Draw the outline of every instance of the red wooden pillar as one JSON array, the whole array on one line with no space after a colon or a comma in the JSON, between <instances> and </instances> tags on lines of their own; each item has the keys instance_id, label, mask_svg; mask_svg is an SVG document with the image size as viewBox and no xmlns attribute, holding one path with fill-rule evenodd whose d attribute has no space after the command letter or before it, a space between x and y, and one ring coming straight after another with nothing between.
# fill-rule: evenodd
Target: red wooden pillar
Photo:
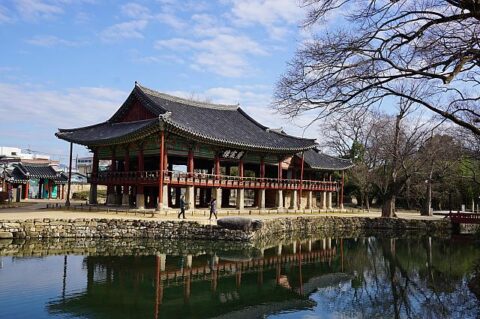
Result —
<instances>
[{"instance_id":1,"label":"red wooden pillar","mask_svg":"<svg viewBox=\"0 0 480 319\"><path fill-rule=\"evenodd\" d=\"M214 168L215 166L215 171L216 179L219 179L220 173L220 159L218 155L216 155L214 161L215 161Z\"/></svg>"},{"instance_id":2,"label":"red wooden pillar","mask_svg":"<svg viewBox=\"0 0 480 319\"><path fill-rule=\"evenodd\" d=\"M165 147L164 152L164 170L167 174L168 172L168 152L167 147Z\"/></svg>"},{"instance_id":3,"label":"red wooden pillar","mask_svg":"<svg viewBox=\"0 0 480 319\"><path fill-rule=\"evenodd\" d=\"M157 208L158 210L162 208L163 196L164 173L164 155L165 133L163 129L161 132L160 130L160 151L159 180L158 203Z\"/></svg>"},{"instance_id":4,"label":"red wooden pillar","mask_svg":"<svg viewBox=\"0 0 480 319\"><path fill-rule=\"evenodd\" d=\"M194 171L194 156L193 149L189 149L188 154L187 168L188 172L188 176L189 178L193 177Z\"/></svg>"},{"instance_id":5,"label":"red wooden pillar","mask_svg":"<svg viewBox=\"0 0 480 319\"><path fill-rule=\"evenodd\" d=\"M63 201L64 197L64 184L61 184L61 198Z\"/></svg>"},{"instance_id":6,"label":"red wooden pillar","mask_svg":"<svg viewBox=\"0 0 480 319\"><path fill-rule=\"evenodd\" d=\"M115 147L112 147L111 150L111 161L110 172L115 172L116 170L116 151ZM115 192L115 186L110 184L113 179L113 175L112 173L110 177L109 180L109 186L107 186L107 194L114 194Z\"/></svg>"},{"instance_id":7,"label":"red wooden pillar","mask_svg":"<svg viewBox=\"0 0 480 319\"><path fill-rule=\"evenodd\" d=\"M140 176L143 176L144 168L144 153L143 144L139 144L138 147L138 158L137 156L138 164L138 171L140 172ZM143 185L142 185L140 180L137 181L136 190L137 194L144 194L144 190Z\"/></svg>"},{"instance_id":8,"label":"red wooden pillar","mask_svg":"<svg viewBox=\"0 0 480 319\"><path fill-rule=\"evenodd\" d=\"M242 179L244 176L244 167L243 163L244 165L242 158L240 161L239 159L238 169L238 173L240 178Z\"/></svg>"},{"instance_id":9,"label":"red wooden pillar","mask_svg":"<svg viewBox=\"0 0 480 319\"><path fill-rule=\"evenodd\" d=\"M279 183L282 179L282 162L284 161L280 160L279 159L278 166L278 177Z\"/></svg>"},{"instance_id":10,"label":"red wooden pillar","mask_svg":"<svg viewBox=\"0 0 480 319\"><path fill-rule=\"evenodd\" d=\"M130 158L129 151L129 147L128 144L125 148L124 161L124 172L128 172L130 169ZM128 195L129 193L129 187L128 185L124 185L123 192L124 195Z\"/></svg>"},{"instance_id":11,"label":"red wooden pillar","mask_svg":"<svg viewBox=\"0 0 480 319\"><path fill-rule=\"evenodd\" d=\"M265 162L263 157L261 158L260 167L260 178L265 178Z\"/></svg>"}]
</instances>

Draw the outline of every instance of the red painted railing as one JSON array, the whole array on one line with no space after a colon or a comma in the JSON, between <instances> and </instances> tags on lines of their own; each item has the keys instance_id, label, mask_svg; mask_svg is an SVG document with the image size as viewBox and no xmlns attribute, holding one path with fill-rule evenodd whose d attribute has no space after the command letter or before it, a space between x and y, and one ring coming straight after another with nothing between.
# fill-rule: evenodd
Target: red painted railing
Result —
<instances>
[{"instance_id":1,"label":"red painted railing","mask_svg":"<svg viewBox=\"0 0 480 319\"><path fill-rule=\"evenodd\" d=\"M459 213L452 213L454 212L450 213L446 216L450 219L452 223L461 224L480 224L480 214L470 213L463 213L457 212Z\"/></svg>"},{"instance_id":2,"label":"red painted railing","mask_svg":"<svg viewBox=\"0 0 480 319\"><path fill-rule=\"evenodd\" d=\"M164 171L164 183L169 185L211 187L234 188L259 189L263 188L268 189L282 189L289 190L299 189L302 183L302 190L329 191L338 191L339 183L335 181L325 181L305 180L301 181L297 179L287 179L248 177L244 177L221 175L182 172L176 171ZM157 169L156 171L104 172L99 172L97 176L89 176L89 182L108 185L116 184L120 185L128 184L133 185L138 184L149 185L147 184L157 185L159 180L160 173Z\"/></svg>"}]
</instances>

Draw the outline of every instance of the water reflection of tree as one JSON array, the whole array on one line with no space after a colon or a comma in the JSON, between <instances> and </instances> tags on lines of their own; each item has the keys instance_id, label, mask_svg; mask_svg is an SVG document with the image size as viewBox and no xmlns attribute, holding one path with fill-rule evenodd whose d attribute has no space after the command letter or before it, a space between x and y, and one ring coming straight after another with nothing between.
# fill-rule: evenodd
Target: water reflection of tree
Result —
<instances>
[{"instance_id":1,"label":"water reflection of tree","mask_svg":"<svg viewBox=\"0 0 480 319\"><path fill-rule=\"evenodd\" d=\"M347 317L374 318L429 318L476 317L478 313L478 302L467 287L467 274L471 271L470 266L479 256L475 248L468 246L453 246L447 241L433 241L427 238L411 240L379 239L370 238L352 243L348 250L346 266L348 271L353 272L356 276L349 286L341 286L328 293L329 301L334 303L338 312Z\"/></svg>"}]
</instances>

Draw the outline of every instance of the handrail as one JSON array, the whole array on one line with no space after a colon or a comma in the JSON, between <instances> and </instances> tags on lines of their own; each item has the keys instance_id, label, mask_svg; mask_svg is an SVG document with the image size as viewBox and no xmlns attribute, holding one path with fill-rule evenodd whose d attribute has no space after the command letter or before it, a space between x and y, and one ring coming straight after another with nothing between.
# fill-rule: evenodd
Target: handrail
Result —
<instances>
[{"instance_id":1,"label":"handrail","mask_svg":"<svg viewBox=\"0 0 480 319\"><path fill-rule=\"evenodd\" d=\"M325 190L336 191L340 184L336 181L303 180L295 179L262 178L258 177L243 177L227 175L219 175L203 173L193 173L178 171L171 171L165 170L163 173L164 179L167 184L181 184L234 187L240 188L244 187L288 189L300 189L300 185L303 190ZM111 183L120 182L129 182L133 183L158 181L160 174L160 170L154 170L150 171L108 171L98 172L95 177L90 173L88 177L90 181Z\"/></svg>"}]
</instances>

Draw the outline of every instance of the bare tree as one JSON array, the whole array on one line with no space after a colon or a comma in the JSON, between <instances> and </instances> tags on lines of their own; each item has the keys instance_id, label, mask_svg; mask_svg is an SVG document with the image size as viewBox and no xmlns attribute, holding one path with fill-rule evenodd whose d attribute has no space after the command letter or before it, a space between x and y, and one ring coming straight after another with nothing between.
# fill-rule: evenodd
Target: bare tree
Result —
<instances>
[{"instance_id":1,"label":"bare tree","mask_svg":"<svg viewBox=\"0 0 480 319\"><path fill-rule=\"evenodd\" d=\"M480 92L477 87L480 83L480 5L478 0L384 0L376 1L354 0L302 0L303 5L310 9L305 27L325 23L329 15L339 16L342 22L340 27L315 37L300 48L277 86L276 97L276 106L282 113L293 117L313 110L317 119L330 114L349 111L353 108L366 108L383 103L391 96L408 100L462 127L476 135L480 135ZM422 90L405 92L402 88L406 82Z\"/></svg>"},{"instance_id":2,"label":"bare tree","mask_svg":"<svg viewBox=\"0 0 480 319\"><path fill-rule=\"evenodd\" d=\"M362 209L370 210L370 199L369 195L372 189L372 182L374 178L375 169L379 163L378 150L377 146L373 142L377 141L379 136L386 128L389 124L383 113L368 110L367 112L363 111L357 111L339 116L333 116L327 121L322 122L320 126L320 144L329 151L340 157L349 158L354 162L355 166L347 172L351 184L354 188L360 205Z\"/></svg>"},{"instance_id":3,"label":"bare tree","mask_svg":"<svg viewBox=\"0 0 480 319\"><path fill-rule=\"evenodd\" d=\"M420 115L413 116L414 111L412 100L402 98L399 102L397 115L394 118L388 117L390 125L386 127L372 144L377 148L378 157L381 163L377 169L375 183L379 190L383 204L382 207L382 217L395 217L396 205L396 197L404 190L412 176L416 175L422 166L418 161L417 153L419 149L424 143L432 129L431 123L427 121ZM404 120L408 118L408 123Z\"/></svg>"},{"instance_id":4,"label":"bare tree","mask_svg":"<svg viewBox=\"0 0 480 319\"><path fill-rule=\"evenodd\" d=\"M448 176L448 183L454 183L458 176L454 176L456 172L451 172L457 170L459 164L463 158L460 144L453 136L445 134L444 135L436 134L432 131L431 136L418 151L418 160L424 168L420 168L419 184L422 185L425 190L424 202L421 206L421 211L422 215L432 215L432 202L433 196L432 194L434 183L443 180L444 176ZM441 184L442 188L448 189L448 185Z\"/></svg>"}]
</instances>

